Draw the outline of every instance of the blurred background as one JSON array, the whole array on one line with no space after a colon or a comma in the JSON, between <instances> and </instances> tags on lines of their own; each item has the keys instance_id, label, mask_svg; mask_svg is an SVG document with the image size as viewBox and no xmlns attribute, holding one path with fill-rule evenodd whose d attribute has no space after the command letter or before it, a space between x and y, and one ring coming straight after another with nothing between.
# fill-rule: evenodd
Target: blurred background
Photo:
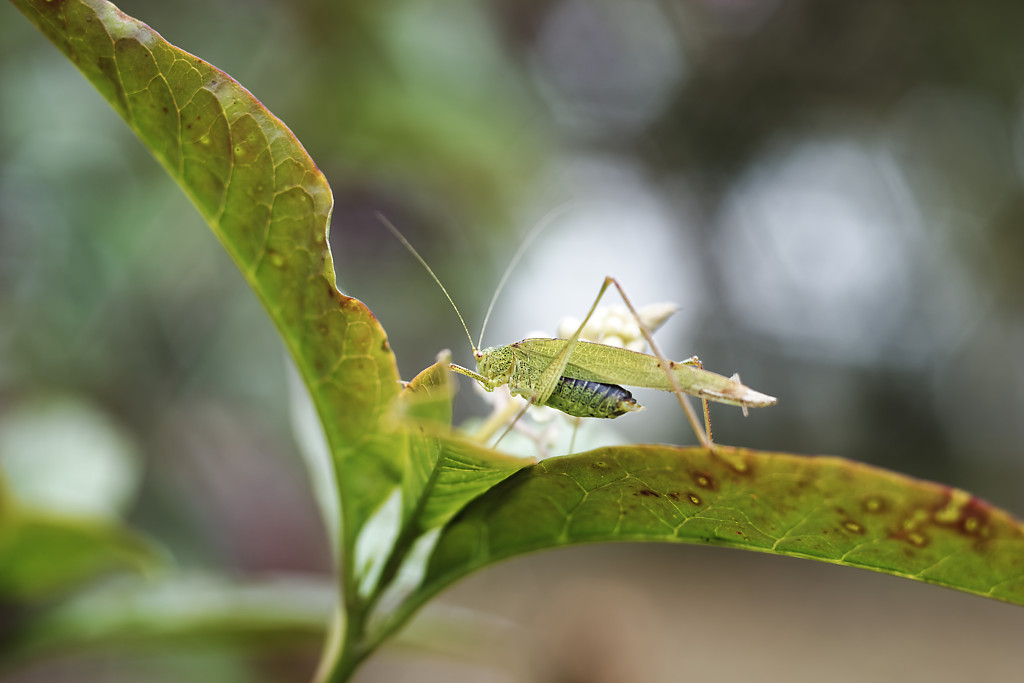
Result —
<instances>
[{"instance_id":1,"label":"blurred background","mask_svg":"<svg viewBox=\"0 0 1024 683\"><path fill-rule=\"evenodd\" d=\"M1024 516L1024 39L1024 4L1011 1L692 0L435 2L423 0L223 2L124 0L119 7L236 78L291 127L329 179L336 201L331 239L340 288L367 303L387 330L406 380L449 347L463 365L473 360L458 319L420 267L373 217L382 210L416 245L451 292L475 336L500 272L533 226L547 220L498 302L484 345L506 344L585 312L605 275L617 276L637 304L674 300L682 309L658 334L667 356L698 356L711 368L779 398L779 405L749 415L723 406L712 413L718 441L761 449L841 455L965 489ZM133 524L165 543L181 568L243 576L330 572L329 550L290 426L285 356L270 322L194 209L99 95L9 4L0 7L0 445L0 464L40 450L58 476L89 449L109 474L103 483ZM1017 641L1024 615L1018 608L866 572L714 548L621 545L571 549L518 559L470 578L441 596L449 611L416 620L409 632L413 646L387 648L356 680L536 681L727 680L755 673L762 680L829 680L1004 678L1024 661ZM237 652L112 653L38 665L9 680L307 680L318 655L314 643L300 655L255 657ZM639 393L649 410L614 423L622 440L689 444L694 439L670 395ZM476 624L439 644L415 637L434 617ZM460 417L485 411L466 382L457 403Z\"/></svg>"}]
</instances>

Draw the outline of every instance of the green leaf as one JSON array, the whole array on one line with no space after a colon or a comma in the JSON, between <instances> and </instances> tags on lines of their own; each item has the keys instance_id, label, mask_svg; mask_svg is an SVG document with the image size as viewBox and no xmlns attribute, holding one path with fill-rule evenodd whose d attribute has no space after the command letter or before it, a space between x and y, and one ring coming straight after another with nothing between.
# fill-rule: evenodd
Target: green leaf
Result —
<instances>
[{"instance_id":1,"label":"green leaf","mask_svg":"<svg viewBox=\"0 0 1024 683\"><path fill-rule=\"evenodd\" d=\"M464 503L527 463L466 444L448 444L432 434L405 425L425 421L446 425L450 417L450 393L436 391L448 378L442 366L414 387L400 404L397 368L384 331L362 303L338 293L327 237L332 201L327 181L291 132L247 91L222 71L169 44L147 26L100 0L15 0L15 4L83 73L106 98L195 203L270 314L289 349L321 419L334 467L341 509L340 543L347 618L346 647L361 658L378 640L363 633L370 613L401 572L419 541L453 516Z\"/></svg>"},{"instance_id":2,"label":"green leaf","mask_svg":"<svg viewBox=\"0 0 1024 683\"><path fill-rule=\"evenodd\" d=\"M117 519L41 509L16 500L6 481L0 476L0 601L30 602L48 599L80 587L86 582L106 573L118 571L146 571L156 567L160 560L160 552L149 540L125 527Z\"/></svg>"},{"instance_id":3,"label":"green leaf","mask_svg":"<svg viewBox=\"0 0 1024 683\"><path fill-rule=\"evenodd\" d=\"M185 575L151 580L126 580L114 582L68 601L36 619L7 646L5 654L10 658L25 660L59 652L71 646L78 648L122 648L129 645L152 647L206 648L220 644L239 644L269 650L281 651L291 645L308 645L321 640L337 590L331 584L304 577L286 576L255 580L232 581L210 576Z\"/></svg>"},{"instance_id":4,"label":"green leaf","mask_svg":"<svg viewBox=\"0 0 1024 683\"><path fill-rule=\"evenodd\" d=\"M361 625L361 629L348 631L350 657L361 658L402 624L409 613L403 604L420 586L430 553L441 529L471 501L533 461L528 459L507 455L449 435L452 390L450 384L449 357L445 352L436 363L419 374L399 396L398 415L410 439L410 467L403 496L408 511L396 525L394 536L375 553L381 565L373 583L360 587L367 600L356 610L350 609L349 618ZM378 534L378 530L367 524L366 535Z\"/></svg>"},{"instance_id":5,"label":"green leaf","mask_svg":"<svg viewBox=\"0 0 1024 683\"><path fill-rule=\"evenodd\" d=\"M445 524L470 501L516 471L530 464L534 460L509 455L485 448L476 443L454 438L447 433L451 418L451 373L448 369L449 356L445 353L437 363L420 373L409 385L400 397L405 412L403 416L413 430L419 430L424 437L418 441L423 452L412 460L421 469L420 484L417 491L418 508L409 521L417 535Z\"/></svg>"},{"instance_id":6,"label":"green leaf","mask_svg":"<svg viewBox=\"0 0 1024 683\"><path fill-rule=\"evenodd\" d=\"M521 553L574 544L610 541L658 541L720 545L806 558L889 573L1024 605L1024 526L1018 520L959 489L923 481L839 458L767 453L717 446L715 455L697 447L635 446L600 449L584 455L548 459L516 474L473 502L443 532L416 600L420 602L458 578L478 568Z\"/></svg>"},{"instance_id":7,"label":"green leaf","mask_svg":"<svg viewBox=\"0 0 1024 683\"><path fill-rule=\"evenodd\" d=\"M13 509L9 507L0 512L0 598L5 600L38 601L78 587L86 581L104 573L121 570L142 571L156 567L158 555L152 545L139 535L115 523Z\"/></svg>"},{"instance_id":8,"label":"green leaf","mask_svg":"<svg viewBox=\"0 0 1024 683\"><path fill-rule=\"evenodd\" d=\"M205 62L173 46L145 25L100 0L68 0L61 2L19 0L14 3L92 82L192 199L266 307L293 356L321 418L335 465L342 510L342 548L352 548L364 523L375 514L409 472L407 440L383 423L387 408L399 392L397 368L383 329L362 303L337 292L327 234L333 199L325 178L288 128L233 79ZM358 573L348 566L345 576L353 586Z\"/></svg>"}]
</instances>

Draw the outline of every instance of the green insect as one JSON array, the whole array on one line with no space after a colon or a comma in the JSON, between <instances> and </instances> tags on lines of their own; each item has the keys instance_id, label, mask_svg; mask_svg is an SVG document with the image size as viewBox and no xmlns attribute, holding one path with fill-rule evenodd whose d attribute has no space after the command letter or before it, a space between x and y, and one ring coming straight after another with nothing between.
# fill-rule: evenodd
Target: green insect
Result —
<instances>
[{"instance_id":1,"label":"green insect","mask_svg":"<svg viewBox=\"0 0 1024 683\"><path fill-rule=\"evenodd\" d=\"M670 361L660 352L648 329L618 282L613 277L606 278L590 309L573 335L567 339L531 338L504 346L481 350L473 341L464 320L447 291L422 257L390 222L380 215L381 220L427 270L453 306L469 338L477 365L476 372L455 364L449 364L451 370L476 380L487 392L507 384L511 394L525 398L533 405L547 405L572 416L613 418L641 408L623 385L674 392L701 445L711 448L707 401L714 401L744 408L769 406L776 403L776 398L746 387L735 374L732 378L704 370L696 355L684 361ZM653 353L649 355L618 347L579 340L584 328L610 285L617 289ZM704 408L704 425L700 423L684 393L700 398Z\"/></svg>"}]
</instances>

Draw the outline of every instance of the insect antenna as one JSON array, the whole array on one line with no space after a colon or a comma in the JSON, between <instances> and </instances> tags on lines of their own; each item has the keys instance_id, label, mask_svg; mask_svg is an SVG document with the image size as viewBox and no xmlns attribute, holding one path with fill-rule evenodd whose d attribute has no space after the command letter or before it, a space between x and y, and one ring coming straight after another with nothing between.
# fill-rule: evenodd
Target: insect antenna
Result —
<instances>
[{"instance_id":1,"label":"insect antenna","mask_svg":"<svg viewBox=\"0 0 1024 683\"><path fill-rule=\"evenodd\" d=\"M473 339L461 314L447 290L425 260L394 225L381 213L377 211L376 215L383 225L393 233L399 241L403 244L428 272L431 277L440 288L454 309L461 323L473 349L475 355L478 351L478 347L473 345Z\"/></svg>"},{"instance_id":2,"label":"insect antenna","mask_svg":"<svg viewBox=\"0 0 1024 683\"><path fill-rule=\"evenodd\" d=\"M482 340L490 317L499 296L516 266L534 240L553 223L555 218L561 215L570 206L570 202L565 202L547 212L530 231L523 240L513 255L505 269L495 289L485 314L481 327L479 339L476 348L482 348Z\"/></svg>"}]
</instances>

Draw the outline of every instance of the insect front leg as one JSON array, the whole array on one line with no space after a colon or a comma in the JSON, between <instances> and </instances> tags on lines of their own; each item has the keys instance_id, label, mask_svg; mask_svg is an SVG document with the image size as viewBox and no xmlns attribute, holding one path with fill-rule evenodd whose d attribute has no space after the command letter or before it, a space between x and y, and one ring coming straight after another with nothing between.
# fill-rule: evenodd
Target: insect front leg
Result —
<instances>
[{"instance_id":1,"label":"insect front leg","mask_svg":"<svg viewBox=\"0 0 1024 683\"><path fill-rule=\"evenodd\" d=\"M471 378L475 380L483 386L488 391L492 391L497 385L493 384L489 379L473 371L453 363L449 363L449 369L455 372Z\"/></svg>"},{"instance_id":2,"label":"insect front leg","mask_svg":"<svg viewBox=\"0 0 1024 683\"><path fill-rule=\"evenodd\" d=\"M487 391L492 392L497 388L509 381L508 377L499 374L490 376L486 376L450 362L449 369L455 372L471 378L477 381L479 385Z\"/></svg>"},{"instance_id":3,"label":"insect front leg","mask_svg":"<svg viewBox=\"0 0 1024 683\"><path fill-rule=\"evenodd\" d=\"M538 390L541 374L529 365L518 358L514 358L507 379L510 393L514 396L522 397L527 400L533 405L543 405L544 402L540 400L541 396Z\"/></svg>"},{"instance_id":4,"label":"insect front leg","mask_svg":"<svg viewBox=\"0 0 1024 683\"><path fill-rule=\"evenodd\" d=\"M492 446L496 447L512 430L532 405L539 405L536 400L534 391L537 373L527 365L518 361L515 354L511 352L511 348L507 346L510 350L506 372L502 372L500 377L493 378L494 388L503 384L507 384L510 396L526 399L521 408L517 406L515 401L508 403L505 409L495 414L490 418L485 426L489 428L483 440L489 439L499 425L504 424L505 428Z\"/></svg>"}]
</instances>

